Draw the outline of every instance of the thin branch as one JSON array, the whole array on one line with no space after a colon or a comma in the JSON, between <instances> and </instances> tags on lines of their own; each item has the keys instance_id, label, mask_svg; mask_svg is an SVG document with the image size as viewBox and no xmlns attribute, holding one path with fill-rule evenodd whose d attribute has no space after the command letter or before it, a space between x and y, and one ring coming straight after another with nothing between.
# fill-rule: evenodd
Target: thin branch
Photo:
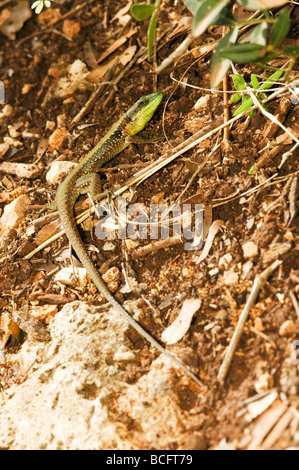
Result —
<instances>
[{"instance_id":1,"label":"thin branch","mask_svg":"<svg viewBox=\"0 0 299 470\"><path fill-rule=\"evenodd\" d=\"M116 69L118 60L115 59L108 70L103 78L103 80L93 92L88 100L73 119L70 125L70 130L72 130L90 110L101 95L103 94L107 87L107 82L110 82Z\"/></svg>"},{"instance_id":2,"label":"thin branch","mask_svg":"<svg viewBox=\"0 0 299 470\"><path fill-rule=\"evenodd\" d=\"M267 118L280 127L299 145L299 139L297 139L295 135L287 128L273 115L264 109L254 93L253 92L248 90L248 92L252 99L254 103Z\"/></svg>"},{"instance_id":3,"label":"thin branch","mask_svg":"<svg viewBox=\"0 0 299 470\"><path fill-rule=\"evenodd\" d=\"M296 297L293 291L291 290L289 290L289 294L293 304L295 310L297 315L298 320L299 322L299 305Z\"/></svg>"},{"instance_id":4,"label":"thin branch","mask_svg":"<svg viewBox=\"0 0 299 470\"><path fill-rule=\"evenodd\" d=\"M177 59L181 57L187 50L188 48L194 40L195 38L191 35L193 34L189 34L176 50L171 54L158 66L156 70L156 74L160 73Z\"/></svg>"},{"instance_id":5,"label":"thin branch","mask_svg":"<svg viewBox=\"0 0 299 470\"><path fill-rule=\"evenodd\" d=\"M271 266L266 269L259 275L257 275L254 281L251 293L239 318L237 326L230 343L223 362L221 366L217 377L218 381L222 382L225 378L227 374L234 355L236 349L244 329L245 323L248 317L250 309L252 308L259 294L260 290L265 284L270 275L276 270L278 266L282 264L282 260L276 260Z\"/></svg>"}]
</instances>

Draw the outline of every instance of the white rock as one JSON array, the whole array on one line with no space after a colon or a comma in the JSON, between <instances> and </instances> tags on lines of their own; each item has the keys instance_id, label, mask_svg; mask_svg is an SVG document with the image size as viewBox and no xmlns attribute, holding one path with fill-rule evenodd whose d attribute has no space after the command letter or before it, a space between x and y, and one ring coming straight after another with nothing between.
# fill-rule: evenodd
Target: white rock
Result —
<instances>
[{"instance_id":1,"label":"white rock","mask_svg":"<svg viewBox=\"0 0 299 470\"><path fill-rule=\"evenodd\" d=\"M244 258L249 258L254 257L258 255L258 246L254 243L250 241L249 241L242 245L243 253Z\"/></svg>"},{"instance_id":2,"label":"white rock","mask_svg":"<svg viewBox=\"0 0 299 470\"><path fill-rule=\"evenodd\" d=\"M239 281L239 277L238 273L231 271L225 271L223 275L224 284L227 285L231 285L235 284Z\"/></svg>"},{"instance_id":3,"label":"white rock","mask_svg":"<svg viewBox=\"0 0 299 470\"><path fill-rule=\"evenodd\" d=\"M207 108L209 104L210 99L210 95L208 93L207 95L200 97L197 101L194 106L194 109L197 111L202 111L202 110Z\"/></svg>"},{"instance_id":4,"label":"white rock","mask_svg":"<svg viewBox=\"0 0 299 470\"><path fill-rule=\"evenodd\" d=\"M56 185L56 184L60 183L62 178L66 176L71 170L77 166L77 164L73 162L65 161L55 161L51 166L50 170L47 173L46 177L46 181L50 184Z\"/></svg>"},{"instance_id":5,"label":"white rock","mask_svg":"<svg viewBox=\"0 0 299 470\"><path fill-rule=\"evenodd\" d=\"M257 393L260 393L269 389L273 386L273 376L268 373L263 373L265 374L261 374L257 381L254 383L254 387Z\"/></svg>"},{"instance_id":6,"label":"white rock","mask_svg":"<svg viewBox=\"0 0 299 470\"><path fill-rule=\"evenodd\" d=\"M297 333L298 327L294 321L292 320L285 320L287 321L283 322L279 329L279 335L282 336L291 336Z\"/></svg>"},{"instance_id":7,"label":"white rock","mask_svg":"<svg viewBox=\"0 0 299 470\"><path fill-rule=\"evenodd\" d=\"M220 258L219 263L219 267L223 266L226 267L232 262L232 258L233 259L231 254L230 253L226 253L225 255Z\"/></svg>"},{"instance_id":8,"label":"white rock","mask_svg":"<svg viewBox=\"0 0 299 470\"><path fill-rule=\"evenodd\" d=\"M248 260L250 261L245 262L242 267L242 279L246 279L247 274L250 272L253 267L253 265L252 261Z\"/></svg>"},{"instance_id":9,"label":"white rock","mask_svg":"<svg viewBox=\"0 0 299 470\"><path fill-rule=\"evenodd\" d=\"M0 124L1 122L4 118L9 116L11 115L13 111L13 107L10 105L8 104L4 106L0 113Z\"/></svg>"},{"instance_id":10,"label":"white rock","mask_svg":"<svg viewBox=\"0 0 299 470\"><path fill-rule=\"evenodd\" d=\"M207 273L212 277L218 274L219 273L219 269L218 268L214 268L212 269Z\"/></svg>"},{"instance_id":11,"label":"white rock","mask_svg":"<svg viewBox=\"0 0 299 470\"><path fill-rule=\"evenodd\" d=\"M113 358L115 362L116 361L123 362L128 362L136 360L136 356L133 351L129 350L128 348L123 345L119 347L119 348L115 353Z\"/></svg>"},{"instance_id":12,"label":"white rock","mask_svg":"<svg viewBox=\"0 0 299 470\"><path fill-rule=\"evenodd\" d=\"M54 280L57 281L61 282L63 284L71 286L77 285L86 286L88 281L86 269L85 268L69 266L60 270L54 277Z\"/></svg>"},{"instance_id":13,"label":"white rock","mask_svg":"<svg viewBox=\"0 0 299 470\"><path fill-rule=\"evenodd\" d=\"M249 230L253 227L255 221L255 217L252 217L248 219L246 224L246 228Z\"/></svg>"},{"instance_id":14,"label":"white rock","mask_svg":"<svg viewBox=\"0 0 299 470\"><path fill-rule=\"evenodd\" d=\"M174 441L181 443L186 434L186 429L182 424L186 418L186 411L179 406L177 395L177 375L182 381L187 379L180 369L175 370L169 358L161 355L149 365L142 365L139 359L134 365L134 358L130 351L138 358L140 353L128 339L128 323L121 317L113 313L111 309L95 308L84 303L72 302L57 313L49 325L49 331L53 340L46 342L40 342L27 338L10 360L10 365L17 374L0 397L0 447L12 450L38 449L49 450L72 450L109 449L114 451L124 449L168 449ZM122 424L115 419L115 414L111 414L112 405L118 416L129 416L133 423L139 423L129 434ZM142 375L132 383L128 383L127 372L131 374L140 371ZM123 363L115 363L115 356L123 360ZM133 366L125 363L126 356Z\"/></svg>"},{"instance_id":15,"label":"white rock","mask_svg":"<svg viewBox=\"0 0 299 470\"><path fill-rule=\"evenodd\" d=\"M110 242L105 242L102 249L104 250L102 251L112 251L116 249L114 248L116 248L114 244Z\"/></svg>"}]
</instances>

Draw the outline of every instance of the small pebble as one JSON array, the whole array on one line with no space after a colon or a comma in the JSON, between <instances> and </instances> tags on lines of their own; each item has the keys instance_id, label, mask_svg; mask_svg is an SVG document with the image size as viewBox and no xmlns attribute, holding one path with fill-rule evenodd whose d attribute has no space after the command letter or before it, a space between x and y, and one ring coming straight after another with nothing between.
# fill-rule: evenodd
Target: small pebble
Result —
<instances>
[{"instance_id":1,"label":"small pebble","mask_svg":"<svg viewBox=\"0 0 299 470\"><path fill-rule=\"evenodd\" d=\"M285 320L287 321L283 322L279 329L279 335L285 337L295 335L298 329L298 328L297 324L292 320Z\"/></svg>"},{"instance_id":2,"label":"small pebble","mask_svg":"<svg viewBox=\"0 0 299 470\"><path fill-rule=\"evenodd\" d=\"M61 148L66 139L68 135L68 132L66 128L56 128L49 138L49 145L48 149L50 153Z\"/></svg>"},{"instance_id":3,"label":"small pebble","mask_svg":"<svg viewBox=\"0 0 299 470\"><path fill-rule=\"evenodd\" d=\"M226 253L225 255L220 258L219 263L219 267L223 266L226 267L231 263L233 258L231 254L230 253Z\"/></svg>"},{"instance_id":4,"label":"small pebble","mask_svg":"<svg viewBox=\"0 0 299 470\"><path fill-rule=\"evenodd\" d=\"M80 23L76 21L65 19L63 23L63 33L67 35L68 37L73 38L79 35L81 28Z\"/></svg>"},{"instance_id":5,"label":"small pebble","mask_svg":"<svg viewBox=\"0 0 299 470\"><path fill-rule=\"evenodd\" d=\"M30 204L30 200L28 196L22 195L10 203L5 206L3 213L0 220L0 226L2 231L13 228L17 228L22 222L24 220L26 207Z\"/></svg>"},{"instance_id":6,"label":"small pebble","mask_svg":"<svg viewBox=\"0 0 299 470\"><path fill-rule=\"evenodd\" d=\"M72 169L76 167L77 164L73 162L65 161L54 161L51 166L50 170L47 172L46 176L46 180L49 184L56 185L62 180L62 178L69 174Z\"/></svg>"},{"instance_id":7,"label":"small pebble","mask_svg":"<svg viewBox=\"0 0 299 470\"><path fill-rule=\"evenodd\" d=\"M208 443L206 437L202 434L198 432L194 432L185 438L183 445L181 447L182 450L206 450L208 446Z\"/></svg>"},{"instance_id":8,"label":"small pebble","mask_svg":"<svg viewBox=\"0 0 299 470\"><path fill-rule=\"evenodd\" d=\"M119 281L120 277L120 272L118 268L117 267L113 267L109 269L102 275L103 280L107 283L111 283L117 281Z\"/></svg>"},{"instance_id":9,"label":"small pebble","mask_svg":"<svg viewBox=\"0 0 299 470\"><path fill-rule=\"evenodd\" d=\"M254 257L258 255L258 246L254 243L250 241L242 245L243 253L244 258L249 258Z\"/></svg>"},{"instance_id":10,"label":"small pebble","mask_svg":"<svg viewBox=\"0 0 299 470\"><path fill-rule=\"evenodd\" d=\"M195 272L194 268L190 267L184 267L182 270L182 276L185 278L189 279L193 277L194 277Z\"/></svg>"},{"instance_id":11,"label":"small pebble","mask_svg":"<svg viewBox=\"0 0 299 470\"><path fill-rule=\"evenodd\" d=\"M273 376L268 373L263 373L254 384L254 387L257 393L260 393L264 391L268 390L273 387Z\"/></svg>"},{"instance_id":12,"label":"small pebble","mask_svg":"<svg viewBox=\"0 0 299 470\"><path fill-rule=\"evenodd\" d=\"M227 285L232 285L238 283L239 279L239 275L235 272L231 271L225 271L223 275L224 284Z\"/></svg>"}]
</instances>

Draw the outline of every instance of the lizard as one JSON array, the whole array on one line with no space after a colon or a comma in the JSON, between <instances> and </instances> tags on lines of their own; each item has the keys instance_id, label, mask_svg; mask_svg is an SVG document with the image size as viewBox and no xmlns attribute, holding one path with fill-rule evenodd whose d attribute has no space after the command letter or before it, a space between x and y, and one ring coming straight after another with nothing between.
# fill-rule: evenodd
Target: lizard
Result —
<instances>
[{"instance_id":1,"label":"lizard","mask_svg":"<svg viewBox=\"0 0 299 470\"><path fill-rule=\"evenodd\" d=\"M132 327L153 346L168 357L202 387L204 386L197 376L147 332L125 309L115 298L109 290L88 254L87 250L78 230L73 213L73 206L79 195L89 193L95 201L101 190L100 178L97 170L132 143L141 143L142 137L135 135L140 132L151 118L161 101L163 96L162 92L156 92L141 98L126 112L119 119L99 142L79 163L66 177L58 187L55 199L55 205L58 210L61 222L67 237L82 264L99 291L114 308L128 323Z\"/></svg>"}]
</instances>

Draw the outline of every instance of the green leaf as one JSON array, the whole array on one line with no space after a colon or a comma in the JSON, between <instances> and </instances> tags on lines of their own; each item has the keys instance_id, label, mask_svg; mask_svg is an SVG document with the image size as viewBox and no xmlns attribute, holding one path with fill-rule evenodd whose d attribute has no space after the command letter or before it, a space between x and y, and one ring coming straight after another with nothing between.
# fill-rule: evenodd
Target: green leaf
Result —
<instances>
[{"instance_id":1,"label":"green leaf","mask_svg":"<svg viewBox=\"0 0 299 470\"><path fill-rule=\"evenodd\" d=\"M246 83L243 77L239 74L234 74L232 77L234 85L236 89L236 90L241 91L245 90L246 84Z\"/></svg>"},{"instance_id":2,"label":"green leaf","mask_svg":"<svg viewBox=\"0 0 299 470\"><path fill-rule=\"evenodd\" d=\"M220 49L228 47L236 41L238 34L238 28L236 27L229 31L221 40L216 47L213 53L212 57L210 73L211 79L211 83L210 84L211 88L216 88L225 75L231 64L231 61L220 56L219 51Z\"/></svg>"},{"instance_id":3,"label":"green leaf","mask_svg":"<svg viewBox=\"0 0 299 470\"><path fill-rule=\"evenodd\" d=\"M287 1L285 0L238 0L238 3L242 5L247 9L252 10L265 9L265 8L269 9L273 8L278 7L287 3Z\"/></svg>"},{"instance_id":4,"label":"green leaf","mask_svg":"<svg viewBox=\"0 0 299 470\"><path fill-rule=\"evenodd\" d=\"M205 0L183 0L183 2L185 5L193 15L195 15L197 10L199 7L204 1Z\"/></svg>"},{"instance_id":5,"label":"green leaf","mask_svg":"<svg viewBox=\"0 0 299 470\"><path fill-rule=\"evenodd\" d=\"M246 43L234 45L228 48L224 48L219 51L219 54L223 57L232 60L233 62L242 63L255 62L253 61L260 60L265 55L266 49L262 46L258 44Z\"/></svg>"},{"instance_id":6,"label":"green leaf","mask_svg":"<svg viewBox=\"0 0 299 470\"><path fill-rule=\"evenodd\" d=\"M271 88L271 87L275 81L276 81L279 79L283 72L282 70L279 70L275 72L269 77L267 79L260 87L260 90L265 90Z\"/></svg>"},{"instance_id":7,"label":"green leaf","mask_svg":"<svg viewBox=\"0 0 299 470\"><path fill-rule=\"evenodd\" d=\"M251 83L252 87L256 90L259 88L259 83L256 75L255 74L251 74Z\"/></svg>"},{"instance_id":8,"label":"green leaf","mask_svg":"<svg viewBox=\"0 0 299 470\"><path fill-rule=\"evenodd\" d=\"M149 62L151 59L151 55L155 39L156 26L158 10L157 10L152 14L148 28L147 35L147 39L148 57Z\"/></svg>"},{"instance_id":9,"label":"green leaf","mask_svg":"<svg viewBox=\"0 0 299 470\"><path fill-rule=\"evenodd\" d=\"M213 24L215 20L221 11L226 5L230 0L205 0L198 8L194 17L192 28L192 33L194 37L198 37L206 30L209 25Z\"/></svg>"},{"instance_id":10,"label":"green leaf","mask_svg":"<svg viewBox=\"0 0 299 470\"><path fill-rule=\"evenodd\" d=\"M156 6L152 4L140 3L136 3L131 6L130 11L131 15L138 21L142 21L151 16L156 9Z\"/></svg>"},{"instance_id":11,"label":"green leaf","mask_svg":"<svg viewBox=\"0 0 299 470\"><path fill-rule=\"evenodd\" d=\"M277 57L280 53L280 51L274 51L268 50L268 52L266 47L266 54L262 55L264 56L262 57L257 60L264 63L266 62L270 62L268 61L272 60Z\"/></svg>"},{"instance_id":12,"label":"green leaf","mask_svg":"<svg viewBox=\"0 0 299 470\"><path fill-rule=\"evenodd\" d=\"M276 46L278 45L284 40L288 33L290 26L290 19L288 11L285 9L283 9L280 14L278 18L274 24L270 32L270 36L269 39L272 46Z\"/></svg>"},{"instance_id":13,"label":"green leaf","mask_svg":"<svg viewBox=\"0 0 299 470\"><path fill-rule=\"evenodd\" d=\"M248 172L250 175L254 174L254 173L255 167L254 169L255 165L254 163Z\"/></svg>"},{"instance_id":14,"label":"green leaf","mask_svg":"<svg viewBox=\"0 0 299 470\"><path fill-rule=\"evenodd\" d=\"M298 57L299 55L299 46L295 46L296 45L292 46L285 46L282 51L282 52L288 56L294 57Z\"/></svg>"},{"instance_id":15,"label":"green leaf","mask_svg":"<svg viewBox=\"0 0 299 470\"><path fill-rule=\"evenodd\" d=\"M230 103L233 104L239 102L242 97L242 95L238 93L236 93L232 95L230 99Z\"/></svg>"},{"instance_id":16,"label":"green leaf","mask_svg":"<svg viewBox=\"0 0 299 470\"><path fill-rule=\"evenodd\" d=\"M262 22L264 23L260 23L253 31L251 35L251 43L255 43L264 46L266 45L267 37L267 29L268 27L266 22Z\"/></svg>"},{"instance_id":17,"label":"green leaf","mask_svg":"<svg viewBox=\"0 0 299 470\"><path fill-rule=\"evenodd\" d=\"M243 95L242 100L242 102L243 104L249 102L247 101L251 101L253 104L252 99L249 95Z\"/></svg>"},{"instance_id":18,"label":"green leaf","mask_svg":"<svg viewBox=\"0 0 299 470\"><path fill-rule=\"evenodd\" d=\"M247 110L253 106L253 102L251 98L247 96L244 96L242 99L243 103L242 104L233 114L233 116L236 116L242 113Z\"/></svg>"}]
</instances>

